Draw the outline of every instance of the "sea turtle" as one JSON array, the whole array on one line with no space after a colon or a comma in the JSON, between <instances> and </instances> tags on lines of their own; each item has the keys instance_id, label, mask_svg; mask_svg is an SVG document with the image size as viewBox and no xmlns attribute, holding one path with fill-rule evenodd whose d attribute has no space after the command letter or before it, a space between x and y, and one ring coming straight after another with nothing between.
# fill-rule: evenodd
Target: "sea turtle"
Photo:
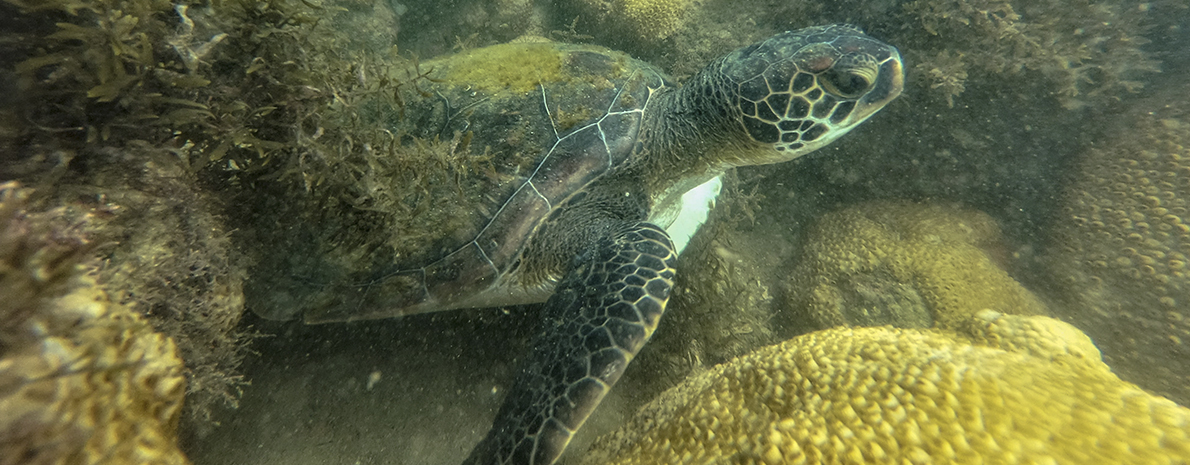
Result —
<instances>
[{"instance_id":1,"label":"sea turtle","mask_svg":"<svg viewBox=\"0 0 1190 465\"><path fill-rule=\"evenodd\" d=\"M677 258L718 194L721 174L732 167L782 162L810 153L845 134L900 94L904 75L898 50L843 24L781 33L721 57L678 87L652 66L600 47L541 42L507 44L477 49L421 64L427 78L399 109L363 109L387 119L392 137L409 141L444 140L482 154L492 168L479 193L461 204L439 201L434 207L459 211L421 235L428 238L417 254L392 253L379 260L339 260L338 268L294 285L264 285L275 296L249 302L254 310L267 317L288 317L298 310L308 322L346 321L461 308L544 302L543 325L487 435L471 452L467 464L551 464L653 333L669 298Z\"/></svg>"}]
</instances>

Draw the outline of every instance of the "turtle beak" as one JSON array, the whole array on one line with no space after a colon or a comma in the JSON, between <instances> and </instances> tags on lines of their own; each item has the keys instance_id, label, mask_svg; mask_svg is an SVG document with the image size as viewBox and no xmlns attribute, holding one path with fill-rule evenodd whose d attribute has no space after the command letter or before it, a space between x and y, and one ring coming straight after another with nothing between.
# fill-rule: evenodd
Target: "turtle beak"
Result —
<instances>
[{"instance_id":1,"label":"turtle beak","mask_svg":"<svg viewBox=\"0 0 1190 465\"><path fill-rule=\"evenodd\" d=\"M855 124L865 120L902 93L904 81L904 74L902 60L898 52L894 49L891 55L880 65L878 74L874 85L857 103L855 112L852 117Z\"/></svg>"}]
</instances>

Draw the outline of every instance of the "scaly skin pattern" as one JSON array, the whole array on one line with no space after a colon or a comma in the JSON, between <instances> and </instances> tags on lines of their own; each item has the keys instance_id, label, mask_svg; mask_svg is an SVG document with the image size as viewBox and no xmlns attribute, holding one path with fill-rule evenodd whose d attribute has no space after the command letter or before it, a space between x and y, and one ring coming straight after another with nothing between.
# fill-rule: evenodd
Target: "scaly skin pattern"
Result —
<instances>
[{"instance_id":1,"label":"scaly skin pattern","mask_svg":"<svg viewBox=\"0 0 1190 465\"><path fill-rule=\"evenodd\" d=\"M574 270L546 303L544 330L534 343L534 348L497 416L491 432L473 451L465 463L470 465L521 464L552 464L565 448L570 439L622 374L630 361L652 335L663 312L672 287L676 257L672 244L661 228L642 222L606 241L579 260Z\"/></svg>"}]
</instances>

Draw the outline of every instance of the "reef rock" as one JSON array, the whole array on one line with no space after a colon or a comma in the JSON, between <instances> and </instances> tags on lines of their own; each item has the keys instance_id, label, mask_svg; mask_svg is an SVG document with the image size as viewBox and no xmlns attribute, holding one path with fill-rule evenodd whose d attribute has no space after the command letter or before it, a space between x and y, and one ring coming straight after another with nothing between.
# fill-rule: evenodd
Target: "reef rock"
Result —
<instances>
[{"instance_id":1,"label":"reef rock","mask_svg":"<svg viewBox=\"0 0 1190 465\"><path fill-rule=\"evenodd\" d=\"M174 342L153 329L140 315L111 300L81 264L88 243L74 235L78 225L63 222L60 211L31 215L21 210L26 192L9 183L0 189L0 302L0 408L0 464L189 464L177 445L177 430L186 389L183 365Z\"/></svg>"}]
</instances>

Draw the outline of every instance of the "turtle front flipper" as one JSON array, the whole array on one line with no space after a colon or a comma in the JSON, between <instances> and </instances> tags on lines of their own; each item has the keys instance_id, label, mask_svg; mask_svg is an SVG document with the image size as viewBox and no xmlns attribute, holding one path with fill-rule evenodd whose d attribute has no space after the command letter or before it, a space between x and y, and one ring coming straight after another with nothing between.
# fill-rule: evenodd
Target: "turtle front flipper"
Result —
<instances>
[{"instance_id":1,"label":"turtle front flipper","mask_svg":"<svg viewBox=\"0 0 1190 465\"><path fill-rule=\"evenodd\" d=\"M465 465L489 464L547 465L555 462L576 432L624 372L628 364L652 335L665 308L673 282L676 253L670 239L662 229L649 223L637 223L614 235L601 240L577 260L545 305L542 330L534 342L532 352L524 362L487 435L472 451Z\"/></svg>"}]
</instances>

